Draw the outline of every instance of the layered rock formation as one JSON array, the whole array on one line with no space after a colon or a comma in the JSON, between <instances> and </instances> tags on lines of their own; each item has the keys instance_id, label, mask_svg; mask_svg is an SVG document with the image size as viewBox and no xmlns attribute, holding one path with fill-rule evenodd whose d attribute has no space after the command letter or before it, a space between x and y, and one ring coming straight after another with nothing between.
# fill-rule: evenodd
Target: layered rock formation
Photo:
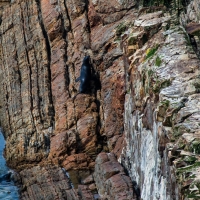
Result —
<instances>
[{"instance_id":1,"label":"layered rock formation","mask_svg":"<svg viewBox=\"0 0 200 200\"><path fill-rule=\"evenodd\" d=\"M160 6L138 9L143 5L148 5L146 1L106 1L64 0L25 0L21 1L16 0L4 7L1 14L2 22L0 28L1 33L0 40L1 57L0 68L0 120L6 141L5 156L10 167L18 170L22 180L22 199L96 199L90 190L94 191L96 186L102 199L133 199L141 197L143 199L173 199L198 197L198 156L199 144L198 140L199 126L199 86L198 31L189 32L190 38L182 26L188 26L189 21L198 23L198 1L192 1L187 8L187 13L181 15L181 27L178 23L176 8L179 14L186 4L172 4L170 0L163 3L171 8ZM90 55L92 67L92 72L96 79L91 81L88 94L80 94L73 98L78 93L79 84L74 81L79 77L82 61L85 55ZM60 167L68 171L79 170L94 170L94 181L88 185L80 185L77 191L73 190L68 179ZM110 154L103 153L97 156L101 151L114 153ZM116 157L122 164L116 162ZM39 178L44 173L44 179ZM48 187L53 189L48 193Z\"/></svg>"},{"instance_id":2,"label":"layered rock formation","mask_svg":"<svg viewBox=\"0 0 200 200\"><path fill-rule=\"evenodd\" d=\"M127 91L125 103L125 138L127 145L123 150L121 157L121 161L129 172L130 177L140 185L142 199L199 199L199 154L198 156L200 120L199 113L200 109L199 104L199 92L198 88L199 72L198 43L191 43L190 36L188 36L183 27L176 25L177 19L172 16L169 17L160 12L143 15L135 20L134 27L136 28L141 27L137 33L132 27L125 40L124 48L127 54L130 64L127 69ZM144 43L142 39L143 35L148 35L148 40Z\"/></svg>"},{"instance_id":3,"label":"layered rock formation","mask_svg":"<svg viewBox=\"0 0 200 200\"><path fill-rule=\"evenodd\" d=\"M123 138L124 83L124 71L122 53L119 42L115 41L117 28L124 20L131 21L134 16L133 12L128 12L136 3L131 1L126 4L119 2L112 2L105 7L101 2L73 1L30 1L16 1L4 8L2 15L1 36L1 97L0 102L1 124L7 143L5 151L5 155L9 166L18 170L34 166L38 163L50 163L62 166L67 170L84 169L93 169L96 156L101 150L110 151L115 147L116 142L121 142ZM79 75L83 58L86 54L90 56L94 72L101 82L101 91L96 83L92 82L89 94L80 94L73 100L78 91L79 84L74 82ZM117 147L116 152L121 148Z\"/></svg>"}]
</instances>

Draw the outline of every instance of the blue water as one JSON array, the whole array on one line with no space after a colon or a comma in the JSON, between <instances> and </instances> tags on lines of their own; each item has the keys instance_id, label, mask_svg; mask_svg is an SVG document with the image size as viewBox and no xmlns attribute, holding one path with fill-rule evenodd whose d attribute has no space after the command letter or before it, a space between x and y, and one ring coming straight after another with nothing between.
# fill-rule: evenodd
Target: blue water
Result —
<instances>
[{"instance_id":1,"label":"blue water","mask_svg":"<svg viewBox=\"0 0 200 200\"><path fill-rule=\"evenodd\" d=\"M17 191L17 187L13 185L15 184L12 182L11 182L4 181L0 182L0 200L18 200L19 198L18 192ZM4 175L10 171L6 164L5 160L3 156L3 150L5 145L5 141L3 136L1 132L0 133L0 178L3 174Z\"/></svg>"}]
</instances>

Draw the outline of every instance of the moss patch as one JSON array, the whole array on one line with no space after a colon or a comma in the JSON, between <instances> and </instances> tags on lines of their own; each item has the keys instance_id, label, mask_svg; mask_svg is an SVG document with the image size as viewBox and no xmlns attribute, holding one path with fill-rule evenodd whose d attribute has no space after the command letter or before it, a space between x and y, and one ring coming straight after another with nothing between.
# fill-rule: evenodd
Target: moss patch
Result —
<instances>
[{"instance_id":1,"label":"moss patch","mask_svg":"<svg viewBox=\"0 0 200 200\"><path fill-rule=\"evenodd\" d=\"M185 158L183 160L190 165L194 164L196 162L197 158L194 156L185 156Z\"/></svg>"},{"instance_id":2,"label":"moss patch","mask_svg":"<svg viewBox=\"0 0 200 200\"><path fill-rule=\"evenodd\" d=\"M189 149L190 151L196 154L200 154L200 141L195 140L195 141L192 142Z\"/></svg>"},{"instance_id":3,"label":"moss patch","mask_svg":"<svg viewBox=\"0 0 200 200\"><path fill-rule=\"evenodd\" d=\"M160 45L156 45L156 46L151 49L152 48L147 49L146 54L145 60L146 60L151 57L155 54L159 46Z\"/></svg>"},{"instance_id":4,"label":"moss patch","mask_svg":"<svg viewBox=\"0 0 200 200\"><path fill-rule=\"evenodd\" d=\"M191 172L194 170L195 170L200 167L200 162L196 162L192 165L186 166L187 167L178 168L177 171L178 173L182 173Z\"/></svg>"},{"instance_id":5,"label":"moss patch","mask_svg":"<svg viewBox=\"0 0 200 200\"><path fill-rule=\"evenodd\" d=\"M160 67L160 66L162 62L162 61L158 55L156 58L155 65L159 67Z\"/></svg>"},{"instance_id":6,"label":"moss patch","mask_svg":"<svg viewBox=\"0 0 200 200\"><path fill-rule=\"evenodd\" d=\"M127 30L128 26L129 25L124 22L120 23L116 28L116 39L114 40L119 40L122 34Z\"/></svg>"},{"instance_id":7,"label":"moss patch","mask_svg":"<svg viewBox=\"0 0 200 200\"><path fill-rule=\"evenodd\" d=\"M197 93L200 93L200 78L198 77L193 84Z\"/></svg>"},{"instance_id":8,"label":"moss patch","mask_svg":"<svg viewBox=\"0 0 200 200\"><path fill-rule=\"evenodd\" d=\"M171 81L169 80L156 80L156 81L152 88L154 89L152 89L154 93L159 93L161 89L167 87L171 85Z\"/></svg>"}]
</instances>

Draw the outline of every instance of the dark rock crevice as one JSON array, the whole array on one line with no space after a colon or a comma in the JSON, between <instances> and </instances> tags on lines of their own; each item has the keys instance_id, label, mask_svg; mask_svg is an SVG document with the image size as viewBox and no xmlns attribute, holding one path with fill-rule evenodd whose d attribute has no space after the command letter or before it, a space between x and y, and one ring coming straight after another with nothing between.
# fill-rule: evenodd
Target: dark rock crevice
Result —
<instances>
[{"instance_id":1,"label":"dark rock crevice","mask_svg":"<svg viewBox=\"0 0 200 200\"><path fill-rule=\"evenodd\" d=\"M6 115L7 113L8 123L10 129L9 133L10 131L9 135L7 134L5 134L5 138L7 138L7 137L12 135L13 133L11 119L11 117L9 109L9 95L8 90L6 85L5 84L6 95L5 93L6 99L6 113L7 111Z\"/></svg>"},{"instance_id":2,"label":"dark rock crevice","mask_svg":"<svg viewBox=\"0 0 200 200\"><path fill-rule=\"evenodd\" d=\"M67 42L68 44L67 39L67 29L66 31L65 27L64 19L61 14L60 18L61 16L61 21L62 33L62 37L66 44L65 52L63 56L64 57L65 67L65 75L64 73L65 79L65 83L67 91L68 91L69 97L70 98L72 97L71 92L69 87L70 85L70 80L71 82L69 75L69 66L67 64L68 59L67 54L67 46L68 46ZM70 22L70 19L69 20ZM70 25L71 27L71 24Z\"/></svg>"},{"instance_id":3,"label":"dark rock crevice","mask_svg":"<svg viewBox=\"0 0 200 200\"><path fill-rule=\"evenodd\" d=\"M34 118L33 109L34 109L33 102L34 101L33 96L33 90L32 75L33 75L32 70L32 66L30 62L29 56L28 47L26 39L26 36L25 25L23 13L23 8L21 7L22 12L21 12L22 30L23 36L24 38L25 50L27 62L27 66L29 70L28 76L29 78L29 82L28 80L29 86L29 92L28 90L30 97L29 95L30 101L30 110L32 121L31 119L34 129L33 131L36 133L35 151L37 151L34 153L37 153L38 149L37 150L38 133L35 122Z\"/></svg>"},{"instance_id":4,"label":"dark rock crevice","mask_svg":"<svg viewBox=\"0 0 200 200\"><path fill-rule=\"evenodd\" d=\"M44 37L46 46L46 51L48 60L47 67L46 65L48 72L48 79L50 82L52 79L51 70L50 66L51 62L51 48L49 38L45 28L42 16L41 8L41 4L39 0L35 0L36 4L37 4L38 18L41 29ZM49 116L51 116L51 126L54 127L55 115L55 110L53 104L54 106L52 91L51 82L48 85L48 90L49 104L50 102L49 109Z\"/></svg>"}]
</instances>

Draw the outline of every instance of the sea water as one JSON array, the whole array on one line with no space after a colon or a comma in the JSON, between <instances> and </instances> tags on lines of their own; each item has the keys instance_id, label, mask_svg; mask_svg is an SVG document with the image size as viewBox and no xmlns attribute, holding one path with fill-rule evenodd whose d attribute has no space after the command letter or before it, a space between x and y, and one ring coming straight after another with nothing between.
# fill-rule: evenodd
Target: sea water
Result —
<instances>
[{"instance_id":1,"label":"sea water","mask_svg":"<svg viewBox=\"0 0 200 200\"><path fill-rule=\"evenodd\" d=\"M19 198L18 192L17 188L12 181L8 182L9 181L4 181L0 182L0 200L18 200ZM3 150L5 145L5 141L3 136L1 132L0 133L0 178L3 175L7 174L10 170L9 169L6 165L5 158L4 160L3 154Z\"/></svg>"}]
</instances>

